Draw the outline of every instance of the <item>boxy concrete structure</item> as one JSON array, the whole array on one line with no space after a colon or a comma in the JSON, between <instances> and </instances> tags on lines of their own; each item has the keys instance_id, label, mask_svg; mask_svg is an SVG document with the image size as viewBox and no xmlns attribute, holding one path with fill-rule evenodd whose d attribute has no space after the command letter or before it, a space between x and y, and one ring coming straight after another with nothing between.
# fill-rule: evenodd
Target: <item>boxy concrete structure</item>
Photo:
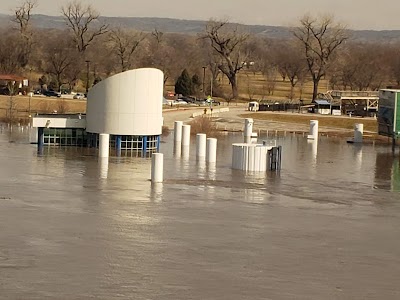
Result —
<instances>
[{"instance_id":1,"label":"boxy concrete structure","mask_svg":"<svg viewBox=\"0 0 400 300\"><path fill-rule=\"evenodd\" d=\"M400 134L400 90L388 89L382 89L379 93L379 99L378 122L378 134L390 137L397 139Z\"/></svg>"},{"instance_id":2,"label":"boxy concrete structure","mask_svg":"<svg viewBox=\"0 0 400 300\"><path fill-rule=\"evenodd\" d=\"M92 87L88 94L86 115L39 115L33 117L33 127L38 133L37 142L39 146L48 145L59 145L63 146L73 145L78 146L99 147L99 135L109 135L109 149L115 149L117 156L122 155L136 154L144 156L149 153L157 152L159 148L160 136L162 132L162 126L163 72L153 68L142 68L119 73L104 80Z\"/></svg>"}]
</instances>

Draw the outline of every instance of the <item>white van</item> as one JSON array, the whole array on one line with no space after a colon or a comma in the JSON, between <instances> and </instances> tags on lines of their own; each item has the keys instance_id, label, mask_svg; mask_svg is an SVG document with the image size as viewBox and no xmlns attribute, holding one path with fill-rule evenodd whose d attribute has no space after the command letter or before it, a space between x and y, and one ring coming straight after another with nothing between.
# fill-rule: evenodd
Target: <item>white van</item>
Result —
<instances>
[{"instance_id":1,"label":"white van","mask_svg":"<svg viewBox=\"0 0 400 300\"><path fill-rule=\"evenodd\" d=\"M259 109L259 103L255 101L251 101L253 102L249 102L248 109L250 111L258 111Z\"/></svg>"}]
</instances>

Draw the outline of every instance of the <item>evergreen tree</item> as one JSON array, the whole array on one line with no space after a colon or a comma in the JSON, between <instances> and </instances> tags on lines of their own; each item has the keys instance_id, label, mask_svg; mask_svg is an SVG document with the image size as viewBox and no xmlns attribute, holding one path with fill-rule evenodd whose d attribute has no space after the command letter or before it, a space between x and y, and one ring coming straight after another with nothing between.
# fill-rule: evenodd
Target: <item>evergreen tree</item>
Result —
<instances>
[{"instance_id":1,"label":"evergreen tree","mask_svg":"<svg viewBox=\"0 0 400 300\"><path fill-rule=\"evenodd\" d=\"M178 78L175 84L175 93L177 94L181 94L185 96L187 96L191 95L192 91L192 81L188 72L186 69L184 69L181 74Z\"/></svg>"},{"instance_id":2,"label":"evergreen tree","mask_svg":"<svg viewBox=\"0 0 400 300\"><path fill-rule=\"evenodd\" d=\"M192 93L190 94L195 95L196 95L196 98L198 95L200 90L201 84L202 84L198 75L196 74L195 73L192 77Z\"/></svg>"}]
</instances>

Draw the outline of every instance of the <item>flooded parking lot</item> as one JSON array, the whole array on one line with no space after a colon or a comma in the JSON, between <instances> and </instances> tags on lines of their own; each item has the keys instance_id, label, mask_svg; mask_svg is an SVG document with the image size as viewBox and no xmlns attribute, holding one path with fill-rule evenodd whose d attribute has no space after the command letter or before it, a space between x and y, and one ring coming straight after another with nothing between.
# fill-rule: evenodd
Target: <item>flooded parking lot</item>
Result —
<instances>
[{"instance_id":1,"label":"flooded parking lot","mask_svg":"<svg viewBox=\"0 0 400 300\"><path fill-rule=\"evenodd\" d=\"M216 166L196 161L193 143L189 151L174 151L172 136L163 138L160 151L164 153L164 184L150 184L150 159L110 157L108 162L98 160L92 149L70 148L47 148L39 156L35 145L28 145L26 133L2 131L0 139L0 299L333 299L399 299L400 295L398 280L400 273L400 181L399 156L391 153L390 147L370 144L353 145L339 139L320 138L318 143L308 141L302 136L290 135L278 138L278 144L283 146L282 169L279 173L249 174L231 169L231 143L243 140L239 134L219 137Z\"/></svg>"}]
</instances>

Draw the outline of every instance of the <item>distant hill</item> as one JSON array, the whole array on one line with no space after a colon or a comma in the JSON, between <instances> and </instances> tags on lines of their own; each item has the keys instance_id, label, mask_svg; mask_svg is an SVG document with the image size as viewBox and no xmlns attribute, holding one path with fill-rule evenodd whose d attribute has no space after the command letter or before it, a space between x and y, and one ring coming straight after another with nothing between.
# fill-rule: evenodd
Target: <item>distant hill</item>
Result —
<instances>
[{"instance_id":1,"label":"distant hill","mask_svg":"<svg viewBox=\"0 0 400 300\"><path fill-rule=\"evenodd\" d=\"M144 31L151 32L156 28L161 31L171 33L196 34L204 30L207 21L174 19L168 18L140 17L101 17L101 22L107 23L114 27L119 26ZM367 42L395 42L400 41L400 30L385 30L381 31L369 30L351 30L350 33L355 40ZM292 36L288 27L278 26L248 25L243 25L247 30L253 34L266 36L272 38L277 38L284 39ZM35 27L42 28L65 29L65 20L60 16L52 16L37 14L32 16L32 20ZM10 15L0 14L0 26L4 27L10 24Z\"/></svg>"}]
</instances>

